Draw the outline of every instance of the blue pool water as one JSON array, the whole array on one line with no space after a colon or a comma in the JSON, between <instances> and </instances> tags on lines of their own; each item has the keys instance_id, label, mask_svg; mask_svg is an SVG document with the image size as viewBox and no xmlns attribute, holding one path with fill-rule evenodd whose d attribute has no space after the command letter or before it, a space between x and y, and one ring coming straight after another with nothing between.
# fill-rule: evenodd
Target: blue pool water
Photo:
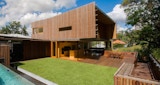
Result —
<instances>
[{"instance_id":1,"label":"blue pool water","mask_svg":"<svg viewBox=\"0 0 160 85\"><path fill-rule=\"evenodd\" d=\"M22 77L18 74L14 72L10 69L1 64L0 65L0 85L36 85L26 79Z\"/></svg>"}]
</instances>

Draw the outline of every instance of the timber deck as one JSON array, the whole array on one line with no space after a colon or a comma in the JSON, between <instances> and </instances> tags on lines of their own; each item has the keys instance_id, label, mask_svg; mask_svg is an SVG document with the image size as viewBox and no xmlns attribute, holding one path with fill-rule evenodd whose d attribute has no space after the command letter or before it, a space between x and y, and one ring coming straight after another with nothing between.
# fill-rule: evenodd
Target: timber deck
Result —
<instances>
[{"instance_id":1,"label":"timber deck","mask_svg":"<svg viewBox=\"0 0 160 85\"><path fill-rule=\"evenodd\" d=\"M106 66L114 67L119 68L123 62L123 59L112 58L108 58L104 56L101 56L100 59L93 59L85 58L87 59L78 60L81 62L94 64Z\"/></svg>"},{"instance_id":2,"label":"timber deck","mask_svg":"<svg viewBox=\"0 0 160 85\"><path fill-rule=\"evenodd\" d=\"M114 67L119 68L124 62L134 64L136 60L136 53L118 53L114 52L116 53L106 51L103 56L99 56L101 57L95 59L87 58L79 60L81 62L89 63L94 64L96 64L106 66Z\"/></svg>"}]
</instances>

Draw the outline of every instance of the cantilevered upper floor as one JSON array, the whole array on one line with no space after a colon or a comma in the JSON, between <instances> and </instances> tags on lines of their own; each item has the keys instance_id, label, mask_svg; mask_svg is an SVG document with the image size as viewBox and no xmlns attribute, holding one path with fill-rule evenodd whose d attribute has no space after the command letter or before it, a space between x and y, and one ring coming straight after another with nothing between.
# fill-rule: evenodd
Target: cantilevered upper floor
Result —
<instances>
[{"instance_id":1,"label":"cantilevered upper floor","mask_svg":"<svg viewBox=\"0 0 160 85\"><path fill-rule=\"evenodd\" d=\"M81 39L99 38L100 39L111 39L116 38L116 23L109 17L104 13L96 6L94 2L72 10L56 16L46 19L38 21L32 23L32 28L33 32L32 34L32 38L48 40L53 41L78 41Z\"/></svg>"}]
</instances>

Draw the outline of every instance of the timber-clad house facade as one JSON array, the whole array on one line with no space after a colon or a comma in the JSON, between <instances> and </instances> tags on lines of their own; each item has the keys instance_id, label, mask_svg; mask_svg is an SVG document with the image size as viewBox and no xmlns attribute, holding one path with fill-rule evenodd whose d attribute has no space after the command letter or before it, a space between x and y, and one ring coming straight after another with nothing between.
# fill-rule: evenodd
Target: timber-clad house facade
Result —
<instances>
[{"instance_id":1,"label":"timber-clad house facade","mask_svg":"<svg viewBox=\"0 0 160 85\"><path fill-rule=\"evenodd\" d=\"M46 40L50 41L50 52L51 50L50 56L55 57L62 57L67 56L74 57L80 55L77 53L83 54L83 52L85 49L89 49L89 47L85 47L86 42L88 43L92 41L105 41L107 46L108 41L111 39L117 38L116 37L116 23L109 17L104 13L96 6L94 2L89 4L88 4L78 8L72 10L67 12L50 18L38 21L32 23L32 31L33 29L32 38L35 39L39 39Z\"/></svg>"}]
</instances>

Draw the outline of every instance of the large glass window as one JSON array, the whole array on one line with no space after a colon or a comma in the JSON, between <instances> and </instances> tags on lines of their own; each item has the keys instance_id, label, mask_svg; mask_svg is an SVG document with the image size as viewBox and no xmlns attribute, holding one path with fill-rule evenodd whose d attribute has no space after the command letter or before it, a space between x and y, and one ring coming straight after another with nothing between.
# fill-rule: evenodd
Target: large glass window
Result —
<instances>
[{"instance_id":1,"label":"large glass window","mask_svg":"<svg viewBox=\"0 0 160 85\"><path fill-rule=\"evenodd\" d=\"M90 48L105 48L106 46L105 42L103 41L93 41L91 42L90 43Z\"/></svg>"}]
</instances>

